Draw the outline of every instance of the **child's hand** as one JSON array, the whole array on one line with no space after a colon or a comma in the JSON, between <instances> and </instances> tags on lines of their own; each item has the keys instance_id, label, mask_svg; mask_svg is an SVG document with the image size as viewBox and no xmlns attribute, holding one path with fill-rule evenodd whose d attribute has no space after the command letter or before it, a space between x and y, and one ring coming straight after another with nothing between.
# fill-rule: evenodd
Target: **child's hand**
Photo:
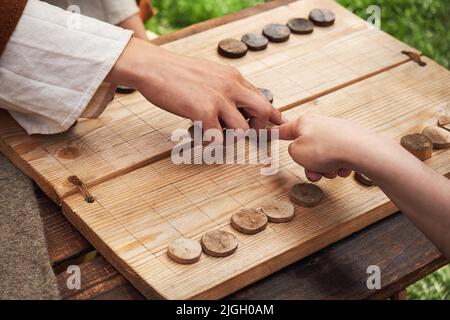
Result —
<instances>
[{"instance_id":1,"label":"child's hand","mask_svg":"<svg viewBox=\"0 0 450 320\"><path fill-rule=\"evenodd\" d=\"M294 140L289 146L289 153L294 160L296 162L305 168L305 172L308 179L314 182L320 180L323 176L331 179L337 176L346 177L354 170L360 156L360 150L366 145L365 141L370 142L373 137L373 133L346 120L326 117L314 114L306 114L296 120L289 122L280 126L280 139L287 140Z\"/></svg>"},{"instance_id":2,"label":"child's hand","mask_svg":"<svg viewBox=\"0 0 450 320\"><path fill-rule=\"evenodd\" d=\"M393 140L341 119L335 119L312 114L306 114L300 118L280 126L280 139L294 140L289 146L289 153L295 161L304 167L308 178L312 181L318 181L322 176L333 178L337 176L348 176L353 169L369 176L375 183L395 204L412 221L431 239L447 258L450 258L450 203L448 195L450 194L450 181L412 155L397 142Z\"/></svg>"}]
</instances>

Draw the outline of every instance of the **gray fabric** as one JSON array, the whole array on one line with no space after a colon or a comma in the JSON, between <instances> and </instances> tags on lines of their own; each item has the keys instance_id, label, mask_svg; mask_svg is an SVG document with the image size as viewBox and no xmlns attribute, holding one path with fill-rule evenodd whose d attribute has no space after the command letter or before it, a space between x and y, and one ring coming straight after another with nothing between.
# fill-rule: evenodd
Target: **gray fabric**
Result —
<instances>
[{"instance_id":1,"label":"gray fabric","mask_svg":"<svg viewBox=\"0 0 450 320\"><path fill-rule=\"evenodd\" d=\"M59 295L55 276L51 267L47 250L46 242L38 205L31 180L23 174L5 158L0 153L0 299L58 299Z\"/></svg>"}]
</instances>

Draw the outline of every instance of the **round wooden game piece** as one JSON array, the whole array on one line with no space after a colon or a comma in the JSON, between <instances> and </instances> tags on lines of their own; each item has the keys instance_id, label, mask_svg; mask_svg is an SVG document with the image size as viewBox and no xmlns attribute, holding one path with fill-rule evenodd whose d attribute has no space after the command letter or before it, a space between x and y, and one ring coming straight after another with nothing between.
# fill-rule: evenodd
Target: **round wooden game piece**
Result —
<instances>
[{"instance_id":1,"label":"round wooden game piece","mask_svg":"<svg viewBox=\"0 0 450 320\"><path fill-rule=\"evenodd\" d=\"M354 176L356 181L357 181L361 184L367 186L373 186L374 184L372 180L369 177L362 173L356 172L355 172Z\"/></svg>"},{"instance_id":2,"label":"round wooden game piece","mask_svg":"<svg viewBox=\"0 0 450 320\"><path fill-rule=\"evenodd\" d=\"M293 18L288 21L287 25L293 34L310 34L314 31L314 26L312 22L307 19L301 18Z\"/></svg>"},{"instance_id":3,"label":"round wooden game piece","mask_svg":"<svg viewBox=\"0 0 450 320\"><path fill-rule=\"evenodd\" d=\"M280 24L270 24L266 26L265 26L263 30L263 35L268 38L268 40L272 42L279 43L284 42L288 40L290 36L290 30L286 25Z\"/></svg>"},{"instance_id":4,"label":"round wooden game piece","mask_svg":"<svg viewBox=\"0 0 450 320\"><path fill-rule=\"evenodd\" d=\"M242 42L247 45L248 49L252 51L259 51L263 50L267 48L269 42L267 38L265 36L254 33L246 33L241 39Z\"/></svg>"},{"instance_id":5,"label":"round wooden game piece","mask_svg":"<svg viewBox=\"0 0 450 320\"><path fill-rule=\"evenodd\" d=\"M201 240L201 245L205 253L211 256L218 257L225 257L230 255L235 252L238 246L238 241L235 236L231 233L226 231L220 230L214 230L206 232L202 237Z\"/></svg>"},{"instance_id":6,"label":"round wooden game piece","mask_svg":"<svg viewBox=\"0 0 450 320\"><path fill-rule=\"evenodd\" d=\"M120 85L118 85L116 89L116 92L122 94L130 94L136 91L135 89Z\"/></svg>"},{"instance_id":7,"label":"round wooden game piece","mask_svg":"<svg viewBox=\"0 0 450 320\"><path fill-rule=\"evenodd\" d=\"M446 114L442 115L440 115L438 119L438 126L439 126L445 129L450 131L450 115Z\"/></svg>"},{"instance_id":8,"label":"round wooden game piece","mask_svg":"<svg viewBox=\"0 0 450 320\"><path fill-rule=\"evenodd\" d=\"M311 10L311 11L309 15L309 20L310 20L316 25L322 27L327 27L333 25L335 21L335 15L331 10L327 9L319 8L318 8Z\"/></svg>"},{"instance_id":9,"label":"round wooden game piece","mask_svg":"<svg viewBox=\"0 0 450 320\"><path fill-rule=\"evenodd\" d=\"M197 262L200 258L202 250L201 245L196 241L190 239L182 238L178 238L170 243L168 247L167 252L168 256L174 261L181 264L191 264Z\"/></svg>"},{"instance_id":10,"label":"round wooden game piece","mask_svg":"<svg viewBox=\"0 0 450 320\"><path fill-rule=\"evenodd\" d=\"M242 233L252 235L250 234L255 234L260 232L266 228L268 220L268 217L263 213L253 209L242 209L242 210L232 215L231 220L231 226L236 230Z\"/></svg>"},{"instance_id":11,"label":"round wooden game piece","mask_svg":"<svg viewBox=\"0 0 450 320\"><path fill-rule=\"evenodd\" d=\"M262 204L261 209L262 212L267 215L269 221L275 223L282 223L291 221L294 217L294 206L290 202L281 200L272 200L266 202Z\"/></svg>"},{"instance_id":12,"label":"round wooden game piece","mask_svg":"<svg viewBox=\"0 0 450 320\"><path fill-rule=\"evenodd\" d=\"M431 158L432 154L433 144L429 138L422 134L411 134L405 136L401 138L400 144L408 151L419 159L423 161L427 160L427 159Z\"/></svg>"},{"instance_id":13,"label":"round wooden game piece","mask_svg":"<svg viewBox=\"0 0 450 320\"><path fill-rule=\"evenodd\" d=\"M429 138L432 142L435 149L445 149L450 148L450 132L442 128L435 126L429 126L424 129L423 128L422 134Z\"/></svg>"},{"instance_id":14,"label":"round wooden game piece","mask_svg":"<svg viewBox=\"0 0 450 320\"><path fill-rule=\"evenodd\" d=\"M445 125L441 125L439 126L445 129L445 130L450 131L450 124L446 124Z\"/></svg>"},{"instance_id":15,"label":"round wooden game piece","mask_svg":"<svg viewBox=\"0 0 450 320\"><path fill-rule=\"evenodd\" d=\"M321 188L315 185L308 183L300 183L295 185L291 188L290 197L291 201L301 206L306 207L313 207L319 204L324 199L324 194Z\"/></svg>"},{"instance_id":16,"label":"round wooden game piece","mask_svg":"<svg viewBox=\"0 0 450 320\"><path fill-rule=\"evenodd\" d=\"M225 39L221 41L220 41L218 46L218 50L219 54L225 57L230 58L240 58L246 55L246 54L248 50L247 46L242 42L238 40L234 39Z\"/></svg>"},{"instance_id":17,"label":"round wooden game piece","mask_svg":"<svg viewBox=\"0 0 450 320\"><path fill-rule=\"evenodd\" d=\"M257 88L257 89L267 100L268 101L271 103L273 103L274 99L272 92L270 90L263 88Z\"/></svg>"}]
</instances>

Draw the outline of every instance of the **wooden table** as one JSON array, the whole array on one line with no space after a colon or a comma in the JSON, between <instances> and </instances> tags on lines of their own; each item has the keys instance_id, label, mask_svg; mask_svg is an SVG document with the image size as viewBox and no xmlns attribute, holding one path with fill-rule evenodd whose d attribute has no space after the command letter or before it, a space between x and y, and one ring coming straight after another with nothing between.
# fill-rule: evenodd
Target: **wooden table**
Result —
<instances>
[{"instance_id":1,"label":"wooden table","mask_svg":"<svg viewBox=\"0 0 450 320\"><path fill-rule=\"evenodd\" d=\"M403 289L448 263L439 250L401 213L397 213L318 252L258 282L243 289L228 297L232 299L372 299L403 298ZM46 234L50 258L57 277L59 286L63 299L145 299L142 295L92 247L89 243L68 221L63 215L60 208L53 203L37 186L36 191ZM82 290L68 290L66 284L66 267L72 264L79 265L82 273ZM368 265L379 265L382 271L382 288L378 290L369 290L366 286L366 269Z\"/></svg>"},{"instance_id":2,"label":"wooden table","mask_svg":"<svg viewBox=\"0 0 450 320\"><path fill-rule=\"evenodd\" d=\"M230 299L370 299L401 298L404 288L439 268L447 263L444 257L408 219L399 212L314 254L268 277L233 294ZM144 297L90 245L88 241L65 219L60 210L43 192L36 188L46 232L49 253L60 287L63 299L143 299ZM153 42L160 44L175 40L291 2L291 0L277 0L227 16L207 21L159 38ZM82 271L82 290L67 290L65 269L71 264L79 265ZM366 268L370 265L377 265L381 268L382 290L369 290L366 286L367 273Z\"/></svg>"}]
</instances>

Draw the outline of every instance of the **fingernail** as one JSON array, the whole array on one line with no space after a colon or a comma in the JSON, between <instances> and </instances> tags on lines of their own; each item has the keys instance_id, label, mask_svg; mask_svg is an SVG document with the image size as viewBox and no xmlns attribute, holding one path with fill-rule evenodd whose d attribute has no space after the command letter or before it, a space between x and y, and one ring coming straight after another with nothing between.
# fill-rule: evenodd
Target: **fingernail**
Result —
<instances>
[{"instance_id":1,"label":"fingernail","mask_svg":"<svg viewBox=\"0 0 450 320\"><path fill-rule=\"evenodd\" d=\"M284 114L282 114L281 117L281 119L283 122L284 123L288 122L288 120Z\"/></svg>"}]
</instances>

